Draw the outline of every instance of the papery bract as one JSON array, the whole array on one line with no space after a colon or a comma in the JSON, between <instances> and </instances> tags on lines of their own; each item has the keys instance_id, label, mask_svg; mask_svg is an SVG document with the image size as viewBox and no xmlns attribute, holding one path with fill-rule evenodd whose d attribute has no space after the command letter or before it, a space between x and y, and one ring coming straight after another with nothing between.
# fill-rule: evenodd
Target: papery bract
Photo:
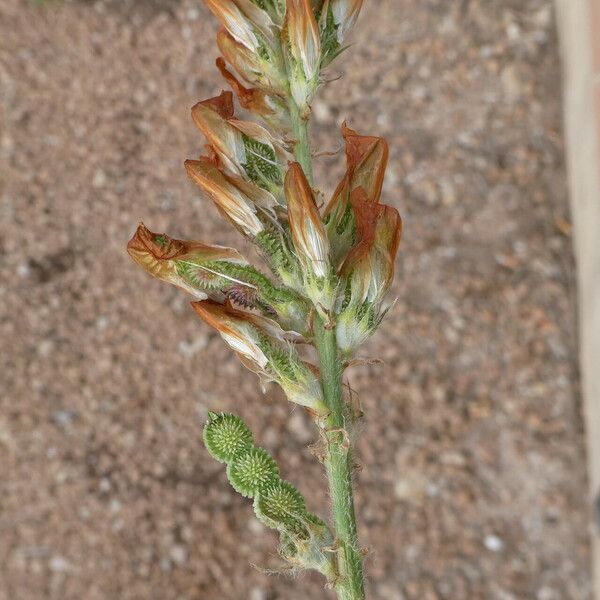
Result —
<instances>
[{"instance_id":1,"label":"papery bract","mask_svg":"<svg viewBox=\"0 0 600 600\"><path fill-rule=\"evenodd\" d=\"M216 62L218 68L221 74L235 91L241 106L247 110L259 116L263 119L271 126L278 130L289 131L291 126L285 103L279 97L267 94L264 90L256 87L249 88L244 86L232 72L227 68L225 60L220 56Z\"/></svg>"},{"instance_id":2,"label":"papery bract","mask_svg":"<svg viewBox=\"0 0 600 600\"><path fill-rule=\"evenodd\" d=\"M292 163L285 178L285 192L288 209L288 218L295 249L299 259L309 271L319 278L327 277L330 272L329 243L325 229L315 202L313 192L299 163Z\"/></svg>"},{"instance_id":3,"label":"papery bract","mask_svg":"<svg viewBox=\"0 0 600 600\"><path fill-rule=\"evenodd\" d=\"M394 208L383 204L373 203L362 187L353 191L351 199L353 209L357 222L357 242L349 253L340 270L340 274L346 285L342 308L337 320L336 331L338 345L343 353L349 354L375 331L387 310L381 307L383 300L393 281L395 262L400 240L402 224L398 211Z\"/></svg>"},{"instance_id":4,"label":"papery bract","mask_svg":"<svg viewBox=\"0 0 600 600\"><path fill-rule=\"evenodd\" d=\"M333 14L334 20L337 27L337 34L340 45L348 32L354 25L360 13L364 0L329 0L329 5Z\"/></svg>"},{"instance_id":5,"label":"papery bract","mask_svg":"<svg viewBox=\"0 0 600 600\"><path fill-rule=\"evenodd\" d=\"M344 123L341 127L346 146L346 172L342 180L336 189L324 212L324 219L332 248L332 257L334 265L339 266L344 259L354 241L356 222L350 199L353 191L359 188L363 189L371 202L378 203L380 198L389 154L388 144L385 139L372 136L364 136L351 129Z\"/></svg>"},{"instance_id":6,"label":"papery bract","mask_svg":"<svg viewBox=\"0 0 600 600\"><path fill-rule=\"evenodd\" d=\"M217 34L217 44L225 60L237 71L239 75L252 85L259 87L270 93L285 98L288 84L280 65L274 64L235 39L226 29L222 28Z\"/></svg>"},{"instance_id":7,"label":"papery bract","mask_svg":"<svg viewBox=\"0 0 600 600\"><path fill-rule=\"evenodd\" d=\"M265 225L259 216L259 212L267 215L272 206L262 204L268 199L258 187L251 188L247 182L228 177L209 160L205 158L200 160L185 160L185 167L191 179L209 195L223 216L230 222L244 235L253 239L265 229Z\"/></svg>"}]
</instances>

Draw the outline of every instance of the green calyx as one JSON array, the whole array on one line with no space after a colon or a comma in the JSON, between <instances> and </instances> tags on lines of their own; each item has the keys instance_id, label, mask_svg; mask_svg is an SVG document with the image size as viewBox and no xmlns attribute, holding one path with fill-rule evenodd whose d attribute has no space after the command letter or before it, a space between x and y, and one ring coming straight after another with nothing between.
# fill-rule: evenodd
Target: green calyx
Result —
<instances>
[{"instance_id":1,"label":"green calyx","mask_svg":"<svg viewBox=\"0 0 600 600\"><path fill-rule=\"evenodd\" d=\"M213 270L220 273L228 282L228 286L223 291L233 301L248 308L258 308L268 315L275 314L280 324L284 329L304 333L307 328L307 319L309 311L308 305L297 293L290 289L274 285L269 278L252 266L234 264L222 261L207 266Z\"/></svg>"},{"instance_id":2,"label":"green calyx","mask_svg":"<svg viewBox=\"0 0 600 600\"><path fill-rule=\"evenodd\" d=\"M340 44L338 38L338 31L339 25L336 24L331 6L327 6L327 15L318 14L318 20L322 23L321 30L321 68L325 67L333 61L340 53Z\"/></svg>"},{"instance_id":3,"label":"green calyx","mask_svg":"<svg viewBox=\"0 0 600 600\"><path fill-rule=\"evenodd\" d=\"M279 343L257 332L256 344L267 359L266 371L283 389L289 401L311 409L315 415L322 417L327 414L327 408L323 401L323 392L319 381L309 365L302 360L292 343Z\"/></svg>"},{"instance_id":4,"label":"green calyx","mask_svg":"<svg viewBox=\"0 0 600 600\"><path fill-rule=\"evenodd\" d=\"M206 268L206 265L187 261L180 260L175 262L175 266L178 274L191 285L201 291L210 292L222 289L227 286L227 280L221 276L219 272L212 271Z\"/></svg>"},{"instance_id":5,"label":"green calyx","mask_svg":"<svg viewBox=\"0 0 600 600\"><path fill-rule=\"evenodd\" d=\"M205 445L211 456L220 462L227 463L233 461L238 455L247 453L253 446L253 437L251 431L243 421L235 415L231 414L223 414L209 413L209 418L204 429L203 437Z\"/></svg>"},{"instance_id":6,"label":"green calyx","mask_svg":"<svg viewBox=\"0 0 600 600\"><path fill-rule=\"evenodd\" d=\"M258 54L262 59L266 61L270 61L271 58L271 54L267 45L259 38Z\"/></svg>"},{"instance_id":7,"label":"green calyx","mask_svg":"<svg viewBox=\"0 0 600 600\"><path fill-rule=\"evenodd\" d=\"M295 352L291 347L287 352L285 348L275 344L265 336L261 336L258 345L260 349L268 359L270 371L271 369L279 380L286 379L296 382L298 378L297 376L298 370L301 365L300 361Z\"/></svg>"},{"instance_id":8,"label":"green calyx","mask_svg":"<svg viewBox=\"0 0 600 600\"><path fill-rule=\"evenodd\" d=\"M285 234L274 229L265 229L255 238L255 242L264 252L272 270L281 280L287 286L296 289L300 287L299 282L301 279L299 266L297 260L290 249L287 242Z\"/></svg>"},{"instance_id":9,"label":"green calyx","mask_svg":"<svg viewBox=\"0 0 600 600\"><path fill-rule=\"evenodd\" d=\"M343 355L348 356L352 354L356 348L366 341L376 330L387 313L388 309L381 309L380 305L372 302L365 302L361 304L351 303L345 306L341 313L338 315L336 325L336 335L339 348Z\"/></svg>"},{"instance_id":10,"label":"green calyx","mask_svg":"<svg viewBox=\"0 0 600 600\"><path fill-rule=\"evenodd\" d=\"M177 273L187 282L200 291L208 293L220 292L235 303L246 308L256 308L268 315L277 315L280 325L285 329L304 333L307 327L307 317L309 308L304 300L295 292L291 289L277 286L266 276L253 266L225 261L210 261L201 263L190 261L176 261Z\"/></svg>"},{"instance_id":11,"label":"green calyx","mask_svg":"<svg viewBox=\"0 0 600 600\"><path fill-rule=\"evenodd\" d=\"M297 294L291 290L275 286L265 275L252 266L234 264L223 261L206 264L207 268L220 273L232 283L246 284L255 287L260 298L267 304L274 305L292 302L302 302Z\"/></svg>"},{"instance_id":12,"label":"green calyx","mask_svg":"<svg viewBox=\"0 0 600 600\"><path fill-rule=\"evenodd\" d=\"M280 532L280 555L293 566L302 569L314 569L326 576L329 581L336 581L338 572L334 551L334 539L330 530L322 520L310 513L305 513L300 534L294 534L287 531Z\"/></svg>"},{"instance_id":13,"label":"green calyx","mask_svg":"<svg viewBox=\"0 0 600 600\"><path fill-rule=\"evenodd\" d=\"M318 311L322 311L329 312L334 309L336 302L336 297L335 280L331 273L328 274L324 277L319 277L310 272L306 272L304 276L304 288L306 294Z\"/></svg>"},{"instance_id":14,"label":"green calyx","mask_svg":"<svg viewBox=\"0 0 600 600\"><path fill-rule=\"evenodd\" d=\"M244 144L246 158L246 162L244 168L249 178L260 187L269 191L279 191L283 182L283 176L282 171L274 150L270 145L260 142L243 133L242 139Z\"/></svg>"}]
</instances>

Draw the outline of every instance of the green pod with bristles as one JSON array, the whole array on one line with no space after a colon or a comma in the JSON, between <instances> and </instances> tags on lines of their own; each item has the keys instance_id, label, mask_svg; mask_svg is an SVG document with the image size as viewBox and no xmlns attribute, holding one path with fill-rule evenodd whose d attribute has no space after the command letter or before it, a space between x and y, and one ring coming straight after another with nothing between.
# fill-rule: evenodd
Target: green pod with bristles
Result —
<instances>
[{"instance_id":1,"label":"green pod with bristles","mask_svg":"<svg viewBox=\"0 0 600 600\"><path fill-rule=\"evenodd\" d=\"M203 437L205 445L211 456L220 462L228 464L235 459L238 455L248 452L253 446L253 437L251 432L247 425L237 415L225 413L218 414L210 412L208 420L204 428Z\"/></svg>"},{"instance_id":2,"label":"green pod with bristles","mask_svg":"<svg viewBox=\"0 0 600 600\"><path fill-rule=\"evenodd\" d=\"M229 463L227 469L227 476L233 488L243 496L252 498L261 491L270 487L279 481L279 469L273 458L262 448L253 447L236 456L234 460Z\"/></svg>"},{"instance_id":3,"label":"green pod with bristles","mask_svg":"<svg viewBox=\"0 0 600 600\"><path fill-rule=\"evenodd\" d=\"M265 525L270 528L292 533L300 533L305 530L304 523L306 516L306 501L300 492L290 482L279 480L264 489L255 497L254 508L257 518Z\"/></svg>"}]
</instances>

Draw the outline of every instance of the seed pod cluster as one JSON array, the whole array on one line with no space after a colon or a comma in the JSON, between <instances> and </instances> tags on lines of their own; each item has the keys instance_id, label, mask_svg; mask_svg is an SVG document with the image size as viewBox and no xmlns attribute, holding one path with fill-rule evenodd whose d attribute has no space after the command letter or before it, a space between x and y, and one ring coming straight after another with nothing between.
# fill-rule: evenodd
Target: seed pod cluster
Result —
<instances>
[{"instance_id":1,"label":"seed pod cluster","mask_svg":"<svg viewBox=\"0 0 600 600\"><path fill-rule=\"evenodd\" d=\"M332 543L333 537L325 523L318 517L307 510L305 497L289 482L281 479L279 469L274 459L263 449L254 445L252 435L246 424L237 415L225 413L210 413L204 429L204 440L206 448L215 459L227 465L227 476L232 487L243 496L254 499L254 510L258 520L266 526L280 532L282 541L280 551L287 560L305 568L316 568L328 576L332 574L334 566L325 549Z\"/></svg>"}]
</instances>

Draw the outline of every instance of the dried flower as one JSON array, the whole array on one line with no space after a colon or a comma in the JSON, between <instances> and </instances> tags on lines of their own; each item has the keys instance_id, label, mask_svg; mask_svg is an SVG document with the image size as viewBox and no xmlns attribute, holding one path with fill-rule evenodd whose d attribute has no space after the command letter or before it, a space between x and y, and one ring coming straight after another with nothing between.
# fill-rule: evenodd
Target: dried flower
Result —
<instances>
[{"instance_id":1,"label":"dried flower","mask_svg":"<svg viewBox=\"0 0 600 600\"><path fill-rule=\"evenodd\" d=\"M127 246L128 253L135 262L153 276L184 289L199 299L211 297L222 298L222 291L232 283L225 273L226 269L225 265L248 266L247 260L235 249L214 245L206 245L201 242L177 240L166 235L152 232L141 223Z\"/></svg>"},{"instance_id":2,"label":"dried flower","mask_svg":"<svg viewBox=\"0 0 600 600\"><path fill-rule=\"evenodd\" d=\"M353 191L351 201L357 221L357 233L358 241L348 255L341 269L341 275L351 280L351 303L360 304L365 302L380 303L387 292L393 280L395 260L399 245L401 233L401 219L397 210L387 205L373 203L362 187Z\"/></svg>"},{"instance_id":3,"label":"dried flower","mask_svg":"<svg viewBox=\"0 0 600 600\"><path fill-rule=\"evenodd\" d=\"M290 46L290 53L301 67L306 79L310 81L317 76L320 64L320 35L313 8L309 0L287 0L286 24Z\"/></svg>"},{"instance_id":4,"label":"dried flower","mask_svg":"<svg viewBox=\"0 0 600 600\"><path fill-rule=\"evenodd\" d=\"M166 235L152 232L141 223L135 234L128 244L128 252L135 262L152 275L187 291L198 299L210 298L223 303L227 298L239 306L259 310L268 315L276 316L279 322L290 330L306 333L308 327L308 308L305 301L292 291L285 288L276 287L265 275L249 264L241 254L234 249L213 245L208 245L195 241L184 241L172 238Z\"/></svg>"},{"instance_id":5,"label":"dried flower","mask_svg":"<svg viewBox=\"0 0 600 600\"><path fill-rule=\"evenodd\" d=\"M288 208L288 221L296 256L303 267L302 279L297 283L299 290L312 300L317 307L329 310L332 306L334 299L329 241L315 202L313 192L299 163L292 163L286 176L284 185Z\"/></svg>"},{"instance_id":6,"label":"dried flower","mask_svg":"<svg viewBox=\"0 0 600 600\"><path fill-rule=\"evenodd\" d=\"M288 156L282 145L270 135L266 129L252 122L233 119L233 96L231 92L222 92L220 96L197 103L192 109L192 119L205 136L226 171L251 181L271 194L282 198L282 189L283 167L287 160Z\"/></svg>"},{"instance_id":7,"label":"dried flower","mask_svg":"<svg viewBox=\"0 0 600 600\"><path fill-rule=\"evenodd\" d=\"M286 29L288 40L288 48L294 67L290 76L290 86L293 97L302 112L306 112L310 101L316 89L318 82L318 77L321 61L321 41L320 32L310 0L287 0Z\"/></svg>"},{"instance_id":8,"label":"dried flower","mask_svg":"<svg viewBox=\"0 0 600 600\"><path fill-rule=\"evenodd\" d=\"M198 160L185 160L185 166L190 178L209 195L223 216L230 222L244 235L252 239L256 238L265 228L264 220L268 218L273 205L260 188L251 185L238 178L227 176L210 160L205 157Z\"/></svg>"},{"instance_id":9,"label":"dried flower","mask_svg":"<svg viewBox=\"0 0 600 600\"><path fill-rule=\"evenodd\" d=\"M363 0L329 0L329 5L333 15L334 21L337 27L337 35L340 45L347 34L347 33L354 25L359 15L363 4Z\"/></svg>"},{"instance_id":10,"label":"dried flower","mask_svg":"<svg viewBox=\"0 0 600 600\"><path fill-rule=\"evenodd\" d=\"M293 242L299 258L303 265L317 277L323 278L329 275L329 244L326 233L317 208L312 190L299 163L295 162L291 164L285 179L285 191L288 207L288 216Z\"/></svg>"},{"instance_id":11,"label":"dried flower","mask_svg":"<svg viewBox=\"0 0 600 600\"><path fill-rule=\"evenodd\" d=\"M207 6L220 21L224 28L239 42L251 51L256 53L265 52L265 45L275 46L276 42L273 26L274 25L268 14L250 0L203 0Z\"/></svg>"},{"instance_id":12,"label":"dried flower","mask_svg":"<svg viewBox=\"0 0 600 600\"><path fill-rule=\"evenodd\" d=\"M221 74L235 91L241 106L247 110L261 117L268 124L275 129L287 132L291 129L291 124L287 112L287 108L284 102L276 96L267 94L264 90L256 87L250 88L245 87L227 67L224 59L220 56L215 63Z\"/></svg>"},{"instance_id":13,"label":"dried flower","mask_svg":"<svg viewBox=\"0 0 600 600\"><path fill-rule=\"evenodd\" d=\"M348 354L374 332L386 312L381 309L382 302L393 280L395 260L399 245L402 225L398 211L394 208L386 205L373 203L362 188L353 191L351 201L353 210L356 217L358 241L348 255L342 266L340 274L346 282L346 291L341 312L338 318L336 331L340 349Z\"/></svg>"},{"instance_id":14,"label":"dried flower","mask_svg":"<svg viewBox=\"0 0 600 600\"><path fill-rule=\"evenodd\" d=\"M237 40L223 27L217 34L217 44L225 60L250 84L261 88L275 95L285 97L288 85L284 70L282 70L282 66L272 59L265 58L264 53L255 52Z\"/></svg>"},{"instance_id":15,"label":"dried flower","mask_svg":"<svg viewBox=\"0 0 600 600\"><path fill-rule=\"evenodd\" d=\"M343 123L342 132L346 145L346 155L347 167L345 175L335 191L324 212L324 219L331 244L333 261L334 265L339 266L344 259L353 243L355 232L356 222L350 200L352 192L356 189L361 188L365 191L368 198L375 203L379 202L389 155L388 143L382 138L361 135L349 128Z\"/></svg>"},{"instance_id":16,"label":"dried flower","mask_svg":"<svg viewBox=\"0 0 600 600\"><path fill-rule=\"evenodd\" d=\"M284 332L277 323L269 319L253 314L237 310L227 303L223 305L210 300L192 303L193 307L202 320L215 329L229 346L234 350L244 365L259 376L263 382L276 381L284 390L291 401L314 410L319 414L325 414L321 385L313 370L299 358L292 342L298 336Z\"/></svg>"}]
</instances>

